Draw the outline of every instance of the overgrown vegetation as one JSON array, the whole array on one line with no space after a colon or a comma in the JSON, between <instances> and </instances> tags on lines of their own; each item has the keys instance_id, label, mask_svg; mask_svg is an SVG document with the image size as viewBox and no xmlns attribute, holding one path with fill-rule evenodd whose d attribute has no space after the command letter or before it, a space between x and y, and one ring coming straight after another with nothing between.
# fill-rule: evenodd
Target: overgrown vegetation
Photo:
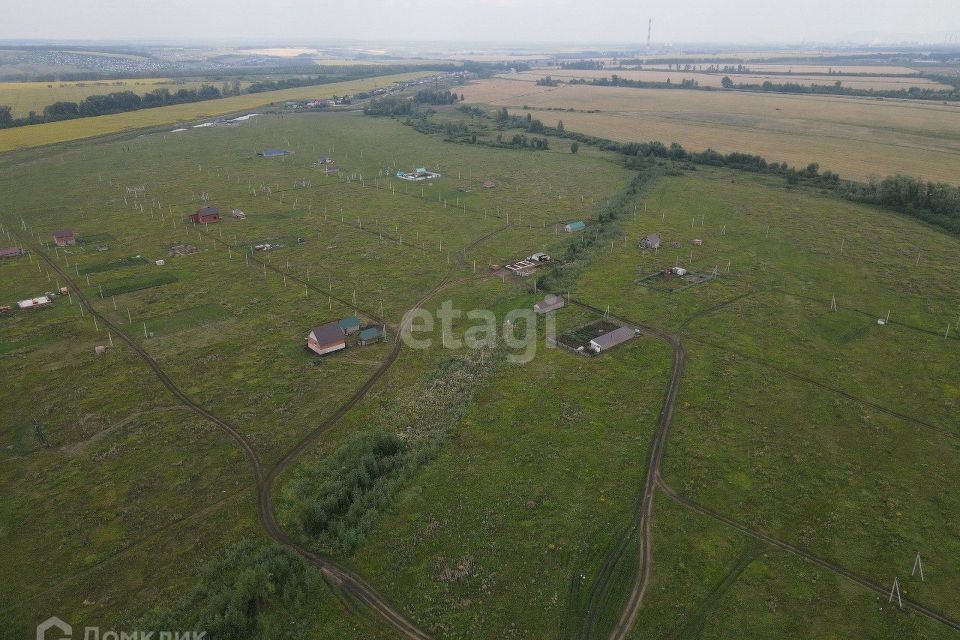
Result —
<instances>
[{"instance_id":1,"label":"overgrown vegetation","mask_svg":"<svg viewBox=\"0 0 960 640\"><path fill-rule=\"evenodd\" d=\"M634 167L640 170L624 188L600 206L595 223L582 233L576 241L568 245L564 254L561 267L552 270L539 280L539 286L545 290L563 291L568 289L576 280L585 264L585 259L595 246L602 246L620 235L621 219L634 211L636 201L646 185L663 174L663 168L651 164L645 167Z\"/></svg>"},{"instance_id":2,"label":"overgrown vegetation","mask_svg":"<svg viewBox=\"0 0 960 640\"><path fill-rule=\"evenodd\" d=\"M173 283L178 281L177 277L170 273L159 273L152 275L130 277L119 281L103 289L103 296L107 297L155 287Z\"/></svg>"},{"instance_id":3,"label":"overgrown vegetation","mask_svg":"<svg viewBox=\"0 0 960 640\"><path fill-rule=\"evenodd\" d=\"M363 113L370 116L389 117L413 114L416 105L448 105L457 103L461 99L457 94L447 90L438 90L424 89L418 91L411 99L397 96L387 96L372 100L364 106Z\"/></svg>"},{"instance_id":4,"label":"overgrown vegetation","mask_svg":"<svg viewBox=\"0 0 960 640\"><path fill-rule=\"evenodd\" d=\"M349 553L356 549L377 520L379 512L389 507L394 497L419 469L436 456L441 446L469 409L475 395L490 375L499 360L496 352L483 355L472 353L445 359L428 378L402 396L395 405L381 410L375 421L376 430L351 436L332 455L317 463L302 469L283 491L283 511L293 528L305 543L327 551Z\"/></svg>"},{"instance_id":5,"label":"overgrown vegetation","mask_svg":"<svg viewBox=\"0 0 960 640\"><path fill-rule=\"evenodd\" d=\"M301 622L294 617L295 610L307 604L309 595L325 587L321 575L306 564L300 556L275 544L246 539L224 551L203 567L198 584L179 602L171 606L157 608L148 613L142 622L143 631L157 633L174 630L181 631L193 630L206 632L206 637L213 640L275 638L284 629L290 630Z\"/></svg>"}]
</instances>

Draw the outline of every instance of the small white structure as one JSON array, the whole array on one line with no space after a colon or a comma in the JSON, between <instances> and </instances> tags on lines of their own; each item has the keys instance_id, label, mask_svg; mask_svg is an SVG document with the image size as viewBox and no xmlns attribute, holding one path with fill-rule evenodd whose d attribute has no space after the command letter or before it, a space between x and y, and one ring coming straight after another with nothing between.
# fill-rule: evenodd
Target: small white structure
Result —
<instances>
[{"instance_id":1,"label":"small white structure","mask_svg":"<svg viewBox=\"0 0 960 640\"><path fill-rule=\"evenodd\" d=\"M409 181L420 181L433 179L441 177L441 173L430 171L423 167L418 167L412 172L398 171L396 175L397 178Z\"/></svg>"},{"instance_id":2,"label":"small white structure","mask_svg":"<svg viewBox=\"0 0 960 640\"><path fill-rule=\"evenodd\" d=\"M672 268L671 267L671 271L674 275L679 276L683 276L687 274L687 270L684 268L677 266Z\"/></svg>"},{"instance_id":3,"label":"small white structure","mask_svg":"<svg viewBox=\"0 0 960 640\"><path fill-rule=\"evenodd\" d=\"M165 260L161 259L159 259L155 261L155 264L158 266L164 266L165 264Z\"/></svg>"},{"instance_id":4,"label":"small white structure","mask_svg":"<svg viewBox=\"0 0 960 640\"><path fill-rule=\"evenodd\" d=\"M566 301L560 296L549 294L544 300L539 302L534 305L533 309L535 313L540 315L563 308Z\"/></svg>"},{"instance_id":5,"label":"small white structure","mask_svg":"<svg viewBox=\"0 0 960 640\"><path fill-rule=\"evenodd\" d=\"M620 344L632 338L636 335L635 331L629 327L619 327L619 328L591 340L589 344L591 350L598 354L604 351Z\"/></svg>"},{"instance_id":6,"label":"small white structure","mask_svg":"<svg viewBox=\"0 0 960 640\"><path fill-rule=\"evenodd\" d=\"M547 254L543 252L539 252L527 257L526 256L526 260L532 262L547 262L551 260L551 257Z\"/></svg>"},{"instance_id":7,"label":"small white structure","mask_svg":"<svg viewBox=\"0 0 960 640\"><path fill-rule=\"evenodd\" d=\"M242 210L238 209L233 209L231 214L234 219L243 220L247 218L246 214Z\"/></svg>"},{"instance_id":8,"label":"small white structure","mask_svg":"<svg viewBox=\"0 0 960 640\"><path fill-rule=\"evenodd\" d=\"M881 326L882 326L886 325L887 321L883 318L878 318L877 320L877 324Z\"/></svg>"},{"instance_id":9,"label":"small white structure","mask_svg":"<svg viewBox=\"0 0 960 640\"><path fill-rule=\"evenodd\" d=\"M48 305L52 303L51 299L45 295L34 298L18 301L18 309L26 309L39 307Z\"/></svg>"}]
</instances>

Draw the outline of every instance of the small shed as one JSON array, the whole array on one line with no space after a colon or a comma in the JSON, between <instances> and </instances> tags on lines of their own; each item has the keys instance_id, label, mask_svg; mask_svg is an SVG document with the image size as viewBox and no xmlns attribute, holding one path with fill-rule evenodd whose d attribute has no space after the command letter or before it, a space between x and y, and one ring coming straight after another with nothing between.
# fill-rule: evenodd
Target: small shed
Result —
<instances>
[{"instance_id":1,"label":"small shed","mask_svg":"<svg viewBox=\"0 0 960 640\"><path fill-rule=\"evenodd\" d=\"M646 249L651 250L658 249L661 245L662 240L659 234L651 234L640 240L639 245L641 249Z\"/></svg>"},{"instance_id":2,"label":"small shed","mask_svg":"<svg viewBox=\"0 0 960 640\"><path fill-rule=\"evenodd\" d=\"M330 157L326 156L321 156L318 161L318 164L321 165L333 164L334 160Z\"/></svg>"},{"instance_id":3,"label":"small shed","mask_svg":"<svg viewBox=\"0 0 960 640\"><path fill-rule=\"evenodd\" d=\"M683 276L687 274L688 273L687 269L686 269L682 267L676 266L671 268L671 272L675 275L678 276Z\"/></svg>"},{"instance_id":4,"label":"small shed","mask_svg":"<svg viewBox=\"0 0 960 640\"><path fill-rule=\"evenodd\" d=\"M363 329L359 333L359 344L364 345L370 344L380 340L382 336L382 328L375 326Z\"/></svg>"},{"instance_id":5,"label":"small shed","mask_svg":"<svg viewBox=\"0 0 960 640\"><path fill-rule=\"evenodd\" d=\"M218 223L220 220L219 208L212 206L207 206L199 209L189 217L195 224L205 224Z\"/></svg>"},{"instance_id":6,"label":"small shed","mask_svg":"<svg viewBox=\"0 0 960 640\"><path fill-rule=\"evenodd\" d=\"M342 319L337 323L341 330L347 335L351 335L360 330L360 322L359 318L355 316L353 316Z\"/></svg>"},{"instance_id":7,"label":"small shed","mask_svg":"<svg viewBox=\"0 0 960 640\"><path fill-rule=\"evenodd\" d=\"M45 295L34 298L19 301L17 305L19 309L27 309L40 307L48 305L52 303L51 299Z\"/></svg>"},{"instance_id":8,"label":"small shed","mask_svg":"<svg viewBox=\"0 0 960 640\"><path fill-rule=\"evenodd\" d=\"M636 335L635 331L629 327L620 327L616 329L591 340L589 344L591 349L598 354L622 343L632 338Z\"/></svg>"},{"instance_id":9,"label":"small shed","mask_svg":"<svg viewBox=\"0 0 960 640\"><path fill-rule=\"evenodd\" d=\"M16 257L22 255L23 251L18 247L15 246L13 247L0 248L0 259Z\"/></svg>"},{"instance_id":10,"label":"small shed","mask_svg":"<svg viewBox=\"0 0 960 640\"><path fill-rule=\"evenodd\" d=\"M545 297L545 299L535 304L533 308L536 314L543 314L560 309L565 306L565 301L563 297L550 294Z\"/></svg>"},{"instance_id":11,"label":"small shed","mask_svg":"<svg viewBox=\"0 0 960 640\"><path fill-rule=\"evenodd\" d=\"M58 230L53 233L53 237L54 241L57 246L61 246L76 245L76 236L72 230L64 229L62 230Z\"/></svg>"},{"instance_id":12,"label":"small shed","mask_svg":"<svg viewBox=\"0 0 960 640\"><path fill-rule=\"evenodd\" d=\"M314 328L308 335L306 341L309 349L319 355L324 355L328 353L346 348L345 336L343 331L337 322L331 322Z\"/></svg>"},{"instance_id":13,"label":"small shed","mask_svg":"<svg viewBox=\"0 0 960 640\"><path fill-rule=\"evenodd\" d=\"M107 349L108 348L104 345L96 345L95 348L95 354L100 355L106 353Z\"/></svg>"},{"instance_id":14,"label":"small shed","mask_svg":"<svg viewBox=\"0 0 960 640\"><path fill-rule=\"evenodd\" d=\"M585 222L577 220L566 224L564 228L566 232L574 232L583 230L585 227Z\"/></svg>"},{"instance_id":15,"label":"small shed","mask_svg":"<svg viewBox=\"0 0 960 640\"><path fill-rule=\"evenodd\" d=\"M246 213L239 209L233 209L232 213L231 214L234 219L242 220L247 218Z\"/></svg>"},{"instance_id":16,"label":"small shed","mask_svg":"<svg viewBox=\"0 0 960 640\"><path fill-rule=\"evenodd\" d=\"M281 157L292 153L291 151L282 149L267 149L257 153L258 156L266 158Z\"/></svg>"},{"instance_id":17,"label":"small shed","mask_svg":"<svg viewBox=\"0 0 960 640\"><path fill-rule=\"evenodd\" d=\"M696 246L702 246L703 244L703 240L701 239L694 239L693 241L693 245Z\"/></svg>"}]
</instances>

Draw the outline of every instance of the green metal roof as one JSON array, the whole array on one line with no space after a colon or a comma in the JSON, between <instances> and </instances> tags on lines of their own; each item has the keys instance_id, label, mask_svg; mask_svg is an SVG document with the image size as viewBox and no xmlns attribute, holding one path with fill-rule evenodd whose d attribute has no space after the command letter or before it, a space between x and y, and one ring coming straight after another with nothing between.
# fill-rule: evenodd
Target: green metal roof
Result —
<instances>
[{"instance_id":1,"label":"green metal roof","mask_svg":"<svg viewBox=\"0 0 960 640\"><path fill-rule=\"evenodd\" d=\"M362 340L368 340L380 337L381 333L380 329L375 327L371 327L363 330L359 334L359 338Z\"/></svg>"},{"instance_id":2,"label":"green metal roof","mask_svg":"<svg viewBox=\"0 0 960 640\"><path fill-rule=\"evenodd\" d=\"M360 322L359 318L355 316L350 317L339 320L338 325L343 329L359 326Z\"/></svg>"}]
</instances>

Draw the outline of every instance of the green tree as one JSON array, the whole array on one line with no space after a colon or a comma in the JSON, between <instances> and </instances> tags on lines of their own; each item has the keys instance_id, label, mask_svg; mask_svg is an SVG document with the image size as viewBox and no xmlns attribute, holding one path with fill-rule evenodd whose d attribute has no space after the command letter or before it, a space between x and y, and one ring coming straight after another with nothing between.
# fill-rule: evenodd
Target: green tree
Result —
<instances>
[{"instance_id":1,"label":"green tree","mask_svg":"<svg viewBox=\"0 0 960 640\"><path fill-rule=\"evenodd\" d=\"M730 89L734 87L734 83L732 79L728 76L724 76L721 81L722 88Z\"/></svg>"},{"instance_id":2,"label":"green tree","mask_svg":"<svg viewBox=\"0 0 960 640\"><path fill-rule=\"evenodd\" d=\"M578 152L579 148L579 143L575 141L571 143L570 148L571 153L575 154Z\"/></svg>"},{"instance_id":3,"label":"green tree","mask_svg":"<svg viewBox=\"0 0 960 640\"><path fill-rule=\"evenodd\" d=\"M11 125L13 121L12 112L12 108L7 105L0 105L0 128L7 127Z\"/></svg>"},{"instance_id":4,"label":"green tree","mask_svg":"<svg viewBox=\"0 0 960 640\"><path fill-rule=\"evenodd\" d=\"M564 125L562 120L558 121L557 129L560 133L565 131Z\"/></svg>"}]
</instances>

